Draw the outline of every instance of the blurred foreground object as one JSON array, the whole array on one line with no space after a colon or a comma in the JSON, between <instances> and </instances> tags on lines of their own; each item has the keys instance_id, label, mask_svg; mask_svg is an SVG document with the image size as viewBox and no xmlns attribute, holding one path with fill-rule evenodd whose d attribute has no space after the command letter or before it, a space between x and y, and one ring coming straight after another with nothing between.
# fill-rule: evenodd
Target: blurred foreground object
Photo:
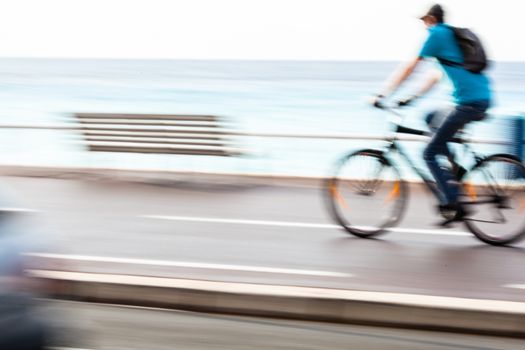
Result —
<instances>
[{"instance_id":1,"label":"blurred foreground object","mask_svg":"<svg viewBox=\"0 0 525 350\"><path fill-rule=\"evenodd\" d=\"M33 243L28 236L22 234L15 222L15 214L3 211L0 215L0 329L0 349L24 350L29 349L45 349L49 333L48 327L36 317L34 301L32 297L33 288L32 283L25 275L26 261L24 254Z\"/></svg>"}]
</instances>

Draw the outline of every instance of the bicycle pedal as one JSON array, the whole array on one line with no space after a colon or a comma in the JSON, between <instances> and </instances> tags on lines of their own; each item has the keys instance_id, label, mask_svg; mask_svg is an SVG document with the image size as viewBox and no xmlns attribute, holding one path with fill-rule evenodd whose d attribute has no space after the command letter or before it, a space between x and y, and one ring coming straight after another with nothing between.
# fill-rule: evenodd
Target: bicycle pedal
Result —
<instances>
[{"instance_id":1,"label":"bicycle pedal","mask_svg":"<svg viewBox=\"0 0 525 350\"><path fill-rule=\"evenodd\" d=\"M457 211L458 210L452 209L444 208L440 206L438 209L439 214L446 220L452 220L456 217Z\"/></svg>"}]
</instances>

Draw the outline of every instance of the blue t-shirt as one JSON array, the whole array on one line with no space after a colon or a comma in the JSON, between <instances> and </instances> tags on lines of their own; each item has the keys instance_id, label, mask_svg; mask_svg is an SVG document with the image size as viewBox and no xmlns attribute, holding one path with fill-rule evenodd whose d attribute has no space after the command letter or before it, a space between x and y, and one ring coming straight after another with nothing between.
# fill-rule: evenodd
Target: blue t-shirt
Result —
<instances>
[{"instance_id":1,"label":"blue t-shirt","mask_svg":"<svg viewBox=\"0 0 525 350\"><path fill-rule=\"evenodd\" d=\"M478 101L490 101L491 97L490 83L488 78L483 73L472 73L461 67L442 65L442 67L454 86L454 96L456 103L461 104ZM444 24L438 24L429 29L429 35L420 53L420 57L428 57L441 58L452 62L463 63L463 55L451 28Z\"/></svg>"}]
</instances>

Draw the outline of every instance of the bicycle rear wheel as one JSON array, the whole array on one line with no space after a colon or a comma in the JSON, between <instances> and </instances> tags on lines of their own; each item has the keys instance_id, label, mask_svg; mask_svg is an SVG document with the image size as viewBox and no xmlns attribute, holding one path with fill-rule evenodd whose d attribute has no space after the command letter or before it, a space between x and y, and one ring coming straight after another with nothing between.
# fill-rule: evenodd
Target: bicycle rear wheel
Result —
<instances>
[{"instance_id":1,"label":"bicycle rear wheel","mask_svg":"<svg viewBox=\"0 0 525 350\"><path fill-rule=\"evenodd\" d=\"M462 201L466 209L473 212L465 221L466 226L477 238L486 243L494 245L505 245L513 243L524 237L525 233L525 168L519 159L511 155L499 154L488 157L473 167L465 176L462 181L463 190Z\"/></svg>"},{"instance_id":2,"label":"bicycle rear wheel","mask_svg":"<svg viewBox=\"0 0 525 350\"><path fill-rule=\"evenodd\" d=\"M361 150L342 157L336 166L333 177L329 179L325 185L326 194L329 210L333 218L348 232L358 237L369 238L384 233L388 227L394 226L401 218L404 211L408 190L406 184L401 179L400 173L380 151L372 150Z\"/></svg>"}]
</instances>

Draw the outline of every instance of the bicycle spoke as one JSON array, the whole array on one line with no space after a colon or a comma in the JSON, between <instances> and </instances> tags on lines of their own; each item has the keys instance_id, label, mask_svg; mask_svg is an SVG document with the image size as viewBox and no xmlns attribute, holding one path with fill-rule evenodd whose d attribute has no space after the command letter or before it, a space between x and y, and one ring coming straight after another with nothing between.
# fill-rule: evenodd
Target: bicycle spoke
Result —
<instances>
[{"instance_id":1,"label":"bicycle spoke","mask_svg":"<svg viewBox=\"0 0 525 350\"><path fill-rule=\"evenodd\" d=\"M330 209L335 218L348 232L361 237L371 237L383 232L385 228L393 225L400 219L405 203L404 191L406 186L401 180L399 172L393 167L388 162L383 156L374 152L356 153L346 157L341 161L334 177L329 184Z\"/></svg>"}]
</instances>

